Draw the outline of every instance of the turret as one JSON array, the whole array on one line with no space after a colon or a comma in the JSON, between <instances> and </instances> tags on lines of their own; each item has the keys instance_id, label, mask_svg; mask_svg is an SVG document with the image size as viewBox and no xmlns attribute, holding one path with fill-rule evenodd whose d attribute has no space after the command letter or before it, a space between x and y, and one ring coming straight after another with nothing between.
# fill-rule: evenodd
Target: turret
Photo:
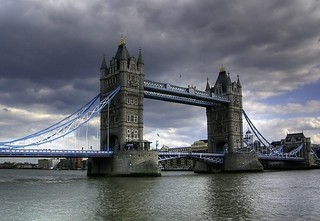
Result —
<instances>
[{"instance_id":1,"label":"turret","mask_svg":"<svg viewBox=\"0 0 320 221\"><path fill-rule=\"evenodd\" d=\"M128 58L126 54L126 51L125 44L121 45L120 44L119 49L121 46L121 54L119 62L120 64L120 71L126 71L128 66Z\"/></svg>"},{"instance_id":2,"label":"turret","mask_svg":"<svg viewBox=\"0 0 320 221\"><path fill-rule=\"evenodd\" d=\"M144 64L142 56L141 49L139 49L139 54L137 63L138 69L138 70L140 73L144 73Z\"/></svg>"},{"instance_id":3,"label":"turret","mask_svg":"<svg viewBox=\"0 0 320 221\"><path fill-rule=\"evenodd\" d=\"M100 69L100 77L101 79L105 77L106 77L106 76L108 72L108 70L105 59L105 55L104 53L102 63Z\"/></svg>"},{"instance_id":4,"label":"turret","mask_svg":"<svg viewBox=\"0 0 320 221\"><path fill-rule=\"evenodd\" d=\"M211 93L211 90L208 78L207 77L207 82L205 92L209 94Z\"/></svg>"},{"instance_id":5,"label":"turret","mask_svg":"<svg viewBox=\"0 0 320 221\"><path fill-rule=\"evenodd\" d=\"M231 93L232 89L232 82L230 76L230 72L228 72L227 79L227 93Z\"/></svg>"}]
</instances>

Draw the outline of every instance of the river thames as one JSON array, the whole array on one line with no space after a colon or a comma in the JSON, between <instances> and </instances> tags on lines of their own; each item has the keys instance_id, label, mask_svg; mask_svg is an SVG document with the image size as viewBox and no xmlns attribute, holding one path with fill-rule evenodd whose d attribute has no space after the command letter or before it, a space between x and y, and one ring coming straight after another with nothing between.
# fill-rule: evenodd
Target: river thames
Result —
<instances>
[{"instance_id":1,"label":"river thames","mask_svg":"<svg viewBox=\"0 0 320 221\"><path fill-rule=\"evenodd\" d=\"M1 169L0 174L0 219L8 221L13 220L123 220L227 220L320 220L319 210L320 206L320 170L279 171L275 172L223 174L195 174L191 172L162 172L162 177L138 177L88 178L85 171L27 170Z\"/></svg>"}]
</instances>

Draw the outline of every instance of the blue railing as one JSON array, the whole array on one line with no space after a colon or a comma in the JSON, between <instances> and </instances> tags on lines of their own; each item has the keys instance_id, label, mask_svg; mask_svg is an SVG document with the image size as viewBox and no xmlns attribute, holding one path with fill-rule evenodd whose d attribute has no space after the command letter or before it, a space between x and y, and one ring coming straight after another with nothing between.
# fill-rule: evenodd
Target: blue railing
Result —
<instances>
[{"instance_id":1,"label":"blue railing","mask_svg":"<svg viewBox=\"0 0 320 221\"><path fill-rule=\"evenodd\" d=\"M209 93L202 91L198 90L192 86L188 86L188 88L172 85L167 83L163 83L144 80L144 93L146 98L149 98L162 100L181 103L194 105L206 107L211 106L216 102L223 103L228 103L230 102L227 96L217 95L213 93Z\"/></svg>"},{"instance_id":2,"label":"blue railing","mask_svg":"<svg viewBox=\"0 0 320 221\"><path fill-rule=\"evenodd\" d=\"M86 150L56 150L42 149L44 150L38 149L0 149L0 157L35 157L56 158L82 158L95 157L93 158L100 157L113 157L113 152L111 151Z\"/></svg>"}]
</instances>

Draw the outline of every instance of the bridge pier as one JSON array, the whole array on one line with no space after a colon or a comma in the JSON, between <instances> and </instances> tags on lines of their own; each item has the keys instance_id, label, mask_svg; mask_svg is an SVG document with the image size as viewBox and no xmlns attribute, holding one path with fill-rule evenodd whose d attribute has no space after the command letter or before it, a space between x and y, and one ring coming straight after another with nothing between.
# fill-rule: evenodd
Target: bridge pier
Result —
<instances>
[{"instance_id":1,"label":"bridge pier","mask_svg":"<svg viewBox=\"0 0 320 221\"><path fill-rule=\"evenodd\" d=\"M219 164L209 164L205 162L197 161L195 166L194 169L194 173L219 173L223 171L223 166Z\"/></svg>"},{"instance_id":2,"label":"bridge pier","mask_svg":"<svg viewBox=\"0 0 320 221\"><path fill-rule=\"evenodd\" d=\"M263 171L263 167L261 163L259 162L258 158L258 154L254 153L226 153L225 155L224 162L224 166L223 171L226 172L261 172Z\"/></svg>"},{"instance_id":3,"label":"bridge pier","mask_svg":"<svg viewBox=\"0 0 320 221\"><path fill-rule=\"evenodd\" d=\"M113 159L111 158L88 158L87 165L88 169L87 170L87 176L107 176L112 174L112 163Z\"/></svg>"},{"instance_id":4,"label":"bridge pier","mask_svg":"<svg viewBox=\"0 0 320 221\"><path fill-rule=\"evenodd\" d=\"M305 169L309 169L313 168L316 164L316 161L313 154L309 152L304 155L304 160L302 161L290 161L270 160L261 160L264 170L290 170Z\"/></svg>"},{"instance_id":5,"label":"bridge pier","mask_svg":"<svg viewBox=\"0 0 320 221\"><path fill-rule=\"evenodd\" d=\"M129 151L115 151L113 158L89 158L88 163L88 168L87 175L90 176L161 176L160 170L158 164L158 155L156 151L134 150Z\"/></svg>"},{"instance_id":6,"label":"bridge pier","mask_svg":"<svg viewBox=\"0 0 320 221\"><path fill-rule=\"evenodd\" d=\"M205 162L197 162L196 167L195 165L194 172L197 173L207 173L228 172L261 172L263 171L263 167L259 160L258 159L258 155L255 153L226 153L224 157L224 163L223 165L215 164L209 164Z\"/></svg>"}]
</instances>

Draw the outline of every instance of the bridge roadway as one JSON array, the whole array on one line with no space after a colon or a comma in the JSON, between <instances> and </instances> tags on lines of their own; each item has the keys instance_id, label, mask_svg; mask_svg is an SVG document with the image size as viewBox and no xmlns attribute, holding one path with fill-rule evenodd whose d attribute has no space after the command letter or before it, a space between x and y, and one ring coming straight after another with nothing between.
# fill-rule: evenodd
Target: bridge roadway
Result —
<instances>
[{"instance_id":1,"label":"bridge roadway","mask_svg":"<svg viewBox=\"0 0 320 221\"><path fill-rule=\"evenodd\" d=\"M0 157L34 157L38 158L42 157L49 158L86 158L93 157L97 158L102 157L113 157L113 153L112 151L108 151L86 150L61 150L41 149L0 149Z\"/></svg>"},{"instance_id":2,"label":"bridge roadway","mask_svg":"<svg viewBox=\"0 0 320 221\"><path fill-rule=\"evenodd\" d=\"M62 150L40 149L0 149L0 157L34 157L39 158L43 157L48 158L90 158L103 158L101 157L109 158L113 157L113 151L86 150ZM185 153L159 152L158 155L159 162L166 160L181 158L191 158L196 159L210 163L219 164L223 164L224 154L208 153ZM291 157L284 155L285 156L259 155L259 160L280 161L304 161L304 158L300 157Z\"/></svg>"},{"instance_id":3,"label":"bridge roadway","mask_svg":"<svg viewBox=\"0 0 320 221\"><path fill-rule=\"evenodd\" d=\"M208 153L190 153L184 152L179 153L165 152L159 152L158 154L158 158L159 162L173 159L184 158L191 158L195 159L209 163L218 164L223 164L224 156L224 154Z\"/></svg>"}]
</instances>

